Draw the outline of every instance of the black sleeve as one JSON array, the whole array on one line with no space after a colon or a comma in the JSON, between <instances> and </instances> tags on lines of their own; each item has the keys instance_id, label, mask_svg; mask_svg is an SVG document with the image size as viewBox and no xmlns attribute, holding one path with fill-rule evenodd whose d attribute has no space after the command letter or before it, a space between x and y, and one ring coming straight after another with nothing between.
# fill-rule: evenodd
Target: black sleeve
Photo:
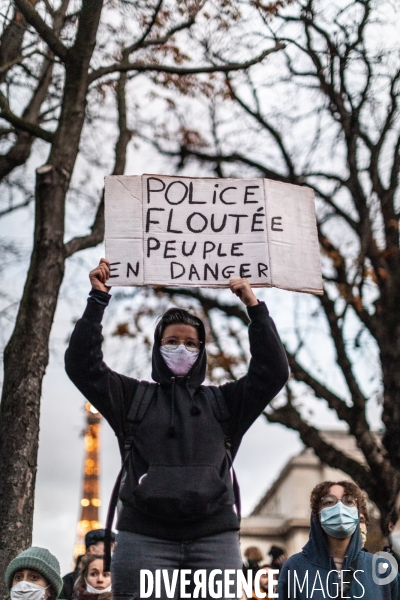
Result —
<instances>
[{"instance_id":1,"label":"black sleeve","mask_svg":"<svg viewBox=\"0 0 400 600\"><path fill-rule=\"evenodd\" d=\"M289 375L289 369L286 354L273 321L264 302L260 302L256 305L248 308L248 313L251 320L249 327L249 337L251 358L247 375L237 381L224 384L220 388L225 397L230 414L230 427L233 444L240 443L240 439L269 403L275 397L285 384Z\"/></svg>"},{"instance_id":2,"label":"black sleeve","mask_svg":"<svg viewBox=\"0 0 400 600\"><path fill-rule=\"evenodd\" d=\"M59 597L60 600L72 600L74 583L75 583L74 575L73 571L62 578L63 582L63 587Z\"/></svg>"},{"instance_id":3,"label":"black sleeve","mask_svg":"<svg viewBox=\"0 0 400 600\"><path fill-rule=\"evenodd\" d=\"M103 360L102 345L103 338L101 321L110 296L104 292L91 291L87 306L82 318L78 320L73 331L68 348L65 355L65 368L69 377L80 391L107 420L117 435L124 433L125 418L139 383L138 380L122 375L110 369Z\"/></svg>"}]
</instances>

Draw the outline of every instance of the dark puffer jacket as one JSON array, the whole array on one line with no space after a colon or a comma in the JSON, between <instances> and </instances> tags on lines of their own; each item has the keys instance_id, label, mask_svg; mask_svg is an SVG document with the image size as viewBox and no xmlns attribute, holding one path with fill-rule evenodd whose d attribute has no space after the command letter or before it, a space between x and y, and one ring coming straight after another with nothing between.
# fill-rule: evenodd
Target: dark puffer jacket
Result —
<instances>
[{"instance_id":1,"label":"dark puffer jacket","mask_svg":"<svg viewBox=\"0 0 400 600\"><path fill-rule=\"evenodd\" d=\"M185 377L175 377L164 361L160 352L160 340L154 339L152 378L159 386L143 420L135 425L135 441L124 484L120 496L122 504L117 526L121 530L172 540L191 539L240 528L233 506L234 498L226 454L224 434L207 397L201 388L206 372L206 350L203 342L197 361ZM106 293L93 291L84 314L75 326L66 355L66 371L71 379L84 395L105 417L119 438L127 433L127 415L139 384L138 380L116 373L104 363L101 349L102 335L101 319L109 297ZM243 435L270 401L276 396L288 378L288 366L286 356L273 322L264 303L247 308L250 319L249 332L251 356L248 374L237 381L219 386L230 414L226 426L232 442L232 455L237 452ZM204 329L201 325L200 340L205 341Z\"/></svg>"}]
</instances>

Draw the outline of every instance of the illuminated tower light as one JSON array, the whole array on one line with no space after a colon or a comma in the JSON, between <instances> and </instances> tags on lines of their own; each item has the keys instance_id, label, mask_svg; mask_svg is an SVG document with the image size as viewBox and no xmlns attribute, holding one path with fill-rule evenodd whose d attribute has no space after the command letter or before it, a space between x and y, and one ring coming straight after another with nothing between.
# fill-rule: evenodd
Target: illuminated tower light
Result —
<instances>
[{"instance_id":1,"label":"illuminated tower light","mask_svg":"<svg viewBox=\"0 0 400 600\"><path fill-rule=\"evenodd\" d=\"M88 531L95 529L99 529L103 527L99 519L99 508L101 504L99 497L99 489L100 467L99 463L100 441L100 434L101 414L87 401L85 408L86 427L84 433L85 456L83 466L82 490L80 514L80 518L77 524L76 533L76 539L74 549L74 558L81 554L85 554L86 548L84 542L84 538Z\"/></svg>"}]
</instances>

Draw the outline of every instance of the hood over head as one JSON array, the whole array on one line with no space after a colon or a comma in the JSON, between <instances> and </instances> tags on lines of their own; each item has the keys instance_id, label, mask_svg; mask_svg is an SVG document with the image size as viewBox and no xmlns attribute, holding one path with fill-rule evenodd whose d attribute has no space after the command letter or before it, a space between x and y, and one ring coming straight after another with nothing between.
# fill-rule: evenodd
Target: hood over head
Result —
<instances>
[{"instance_id":1,"label":"hood over head","mask_svg":"<svg viewBox=\"0 0 400 600\"><path fill-rule=\"evenodd\" d=\"M311 515L311 524L310 537L302 552L310 562L321 567L330 568L330 561L331 553L328 542L327 536L323 530L320 522L319 515ZM361 533L358 525L351 537L350 543L347 549L346 556L346 565L351 565L358 555L362 547Z\"/></svg>"},{"instance_id":2,"label":"hood over head","mask_svg":"<svg viewBox=\"0 0 400 600\"><path fill-rule=\"evenodd\" d=\"M206 375L207 361L207 357L205 345L205 330L203 322L197 317L189 313L191 318L196 322L196 327L199 336L199 340L202 342L196 362L194 364L186 375L182 377L175 376L162 357L160 350L160 346L162 331L162 316L155 329L154 336L154 343L152 353L152 379L161 385L171 385L173 377L178 381L188 379L191 388L198 388L203 382ZM181 321L177 319L175 322L180 323ZM183 309L176 309L180 312ZM175 309L171 309L172 314Z\"/></svg>"}]
</instances>

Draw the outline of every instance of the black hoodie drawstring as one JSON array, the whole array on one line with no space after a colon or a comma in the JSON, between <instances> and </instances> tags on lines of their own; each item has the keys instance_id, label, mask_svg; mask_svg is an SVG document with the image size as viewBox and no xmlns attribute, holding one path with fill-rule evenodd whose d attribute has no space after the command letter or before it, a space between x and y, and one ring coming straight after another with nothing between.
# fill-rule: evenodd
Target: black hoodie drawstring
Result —
<instances>
[{"instance_id":1,"label":"black hoodie drawstring","mask_svg":"<svg viewBox=\"0 0 400 600\"><path fill-rule=\"evenodd\" d=\"M176 437L176 428L174 424L175 401L175 377L171 377L172 385L172 391L171 412L169 432L169 434L168 432L169 437Z\"/></svg>"},{"instance_id":2,"label":"black hoodie drawstring","mask_svg":"<svg viewBox=\"0 0 400 600\"><path fill-rule=\"evenodd\" d=\"M170 424L168 433L169 437L176 437L177 433L176 427L174 422L175 410L175 403L176 401L175 394L176 378L171 376L172 385L171 394L172 395L171 402L171 411ZM190 411L191 415L197 415L201 414L201 410L196 404L195 400L194 395L191 391L189 385L190 376L188 376L185 382L185 386L190 396L192 405Z\"/></svg>"},{"instance_id":3,"label":"black hoodie drawstring","mask_svg":"<svg viewBox=\"0 0 400 600\"><path fill-rule=\"evenodd\" d=\"M192 405L190 411L192 415L197 415L201 414L201 410L200 409L196 404L194 397L194 395L190 390L189 383L190 377L189 375L186 379L185 385L188 392L190 396Z\"/></svg>"}]
</instances>

